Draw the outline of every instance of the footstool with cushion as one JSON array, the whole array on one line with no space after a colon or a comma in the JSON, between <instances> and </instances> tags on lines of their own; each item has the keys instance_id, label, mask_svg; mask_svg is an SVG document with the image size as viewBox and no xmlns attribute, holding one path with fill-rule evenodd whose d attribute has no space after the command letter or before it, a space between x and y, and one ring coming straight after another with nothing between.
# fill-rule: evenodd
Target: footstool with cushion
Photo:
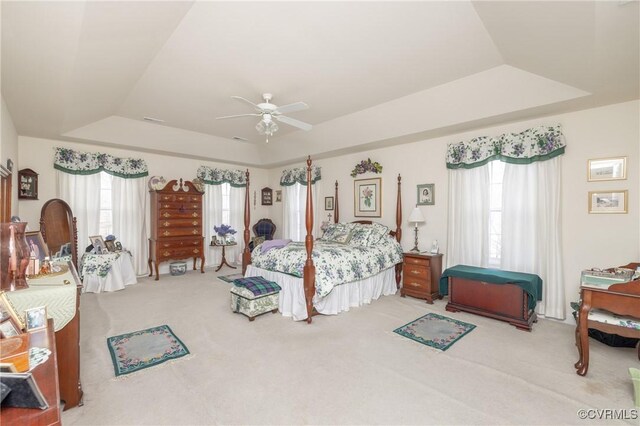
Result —
<instances>
[{"instance_id":1,"label":"footstool with cushion","mask_svg":"<svg viewBox=\"0 0 640 426\"><path fill-rule=\"evenodd\" d=\"M279 307L279 293L281 289L279 285L274 282L268 281L262 277L246 277L234 280L234 285L231 289L231 308L233 312L245 314L251 322L259 315L269 312L276 313Z\"/></svg>"}]
</instances>

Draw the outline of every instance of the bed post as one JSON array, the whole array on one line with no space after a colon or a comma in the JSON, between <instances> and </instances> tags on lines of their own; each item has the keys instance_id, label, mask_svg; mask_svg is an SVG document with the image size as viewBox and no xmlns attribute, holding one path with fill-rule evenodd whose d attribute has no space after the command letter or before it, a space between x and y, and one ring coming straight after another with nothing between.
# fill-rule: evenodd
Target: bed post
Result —
<instances>
[{"instance_id":1,"label":"bed post","mask_svg":"<svg viewBox=\"0 0 640 426\"><path fill-rule=\"evenodd\" d=\"M307 323L311 324L312 320L313 304L312 300L315 293L315 268L312 257L313 243L313 239L312 232L314 219L313 214L312 186L311 165L312 163L310 155L307 160L307 183L306 206L305 221L307 233L305 239L305 246L307 254L306 261L303 268L303 278L304 290L307 313Z\"/></svg>"},{"instance_id":2,"label":"bed post","mask_svg":"<svg viewBox=\"0 0 640 426\"><path fill-rule=\"evenodd\" d=\"M338 194L338 181L336 180L335 184L335 188L334 207L334 223L339 223L339 213Z\"/></svg>"},{"instance_id":3,"label":"bed post","mask_svg":"<svg viewBox=\"0 0 640 426\"><path fill-rule=\"evenodd\" d=\"M250 230L249 232L250 220L250 201L249 197L250 191L250 176L248 168L246 171L246 188L245 195L244 218L244 248L242 256L242 273L244 277L247 267L251 262L251 254L249 248Z\"/></svg>"},{"instance_id":4,"label":"bed post","mask_svg":"<svg viewBox=\"0 0 640 426\"><path fill-rule=\"evenodd\" d=\"M396 218L396 238L399 243L401 242L402 232L402 214L401 191L401 176L399 173L397 180L397 195ZM398 263L395 268L395 275L397 287L398 289L400 286L402 266L402 263Z\"/></svg>"}]
</instances>

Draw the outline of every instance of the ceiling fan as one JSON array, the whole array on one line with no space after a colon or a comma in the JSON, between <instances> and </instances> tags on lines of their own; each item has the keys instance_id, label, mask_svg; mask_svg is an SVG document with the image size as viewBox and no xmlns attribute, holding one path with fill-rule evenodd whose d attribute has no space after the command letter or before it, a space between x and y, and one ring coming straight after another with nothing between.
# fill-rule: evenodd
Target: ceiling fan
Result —
<instances>
[{"instance_id":1,"label":"ceiling fan","mask_svg":"<svg viewBox=\"0 0 640 426\"><path fill-rule=\"evenodd\" d=\"M250 105L254 108L256 112L252 113L218 117L215 119L224 119L251 116L259 116L261 119L256 126L256 130L262 135L266 135L266 143L268 143L269 139L279 128L275 120L303 130L308 131L312 129L312 125L283 115L282 114L308 109L309 107L305 102L298 102L278 107L277 105L270 103L272 96L269 92L262 95L264 102L256 104L244 98L237 96L232 96L233 99L237 99Z\"/></svg>"}]
</instances>

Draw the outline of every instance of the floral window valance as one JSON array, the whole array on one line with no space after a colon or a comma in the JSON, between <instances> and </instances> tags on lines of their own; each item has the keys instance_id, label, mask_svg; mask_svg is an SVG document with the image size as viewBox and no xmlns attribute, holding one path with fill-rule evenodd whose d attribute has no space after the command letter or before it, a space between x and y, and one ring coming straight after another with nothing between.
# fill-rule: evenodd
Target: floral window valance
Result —
<instances>
[{"instance_id":1,"label":"floral window valance","mask_svg":"<svg viewBox=\"0 0 640 426\"><path fill-rule=\"evenodd\" d=\"M224 183L228 183L233 187L246 187L246 171L240 170L230 170L214 168L206 166L200 166L197 171L197 177L205 182L205 184L214 185L220 185Z\"/></svg>"},{"instance_id":2,"label":"floral window valance","mask_svg":"<svg viewBox=\"0 0 640 426\"><path fill-rule=\"evenodd\" d=\"M77 151L70 149L57 147L55 149L54 168L63 172L71 174L79 174L86 175L98 173L103 171L111 175L123 178L138 178L148 176L148 168L146 163L143 159L121 158L102 153L92 153Z\"/></svg>"},{"instance_id":3,"label":"floral window valance","mask_svg":"<svg viewBox=\"0 0 640 426\"><path fill-rule=\"evenodd\" d=\"M508 163L523 164L529 164L533 162L547 160L564 153L566 143L559 124L555 126L544 126L528 129L518 134L510 133L504 134L498 137L478 137L465 142L453 143L448 145L446 162L449 169L478 167L494 160L500 160Z\"/></svg>"},{"instance_id":4,"label":"floral window valance","mask_svg":"<svg viewBox=\"0 0 640 426\"><path fill-rule=\"evenodd\" d=\"M282 175L280 181L280 186L290 186L296 183L301 183L299 184L307 186L307 168L305 167L283 170ZM321 168L316 166L312 166L311 169L312 184L314 184L321 179Z\"/></svg>"}]
</instances>

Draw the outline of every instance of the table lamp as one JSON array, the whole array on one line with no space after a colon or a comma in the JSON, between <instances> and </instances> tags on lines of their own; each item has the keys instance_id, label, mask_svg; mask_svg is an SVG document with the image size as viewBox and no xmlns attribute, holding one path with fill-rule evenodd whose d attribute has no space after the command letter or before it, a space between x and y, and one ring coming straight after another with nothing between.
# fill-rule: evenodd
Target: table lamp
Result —
<instances>
[{"instance_id":1,"label":"table lamp","mask_svg":"<svg viewBox=\"0 0 640 426\"><path fill-rule=\"evenodd\" d=\"M415 246L410 250L413 252L419 252L418 245L418 224L425 222L424 216L419 208L415 207L411 213L409 219L408 218L409 223L413 223L415 227Z\"/></svg>"}]
</instances>

